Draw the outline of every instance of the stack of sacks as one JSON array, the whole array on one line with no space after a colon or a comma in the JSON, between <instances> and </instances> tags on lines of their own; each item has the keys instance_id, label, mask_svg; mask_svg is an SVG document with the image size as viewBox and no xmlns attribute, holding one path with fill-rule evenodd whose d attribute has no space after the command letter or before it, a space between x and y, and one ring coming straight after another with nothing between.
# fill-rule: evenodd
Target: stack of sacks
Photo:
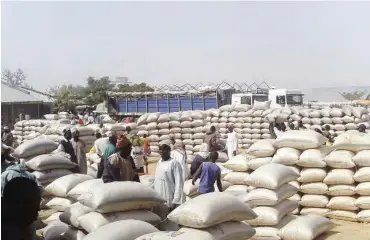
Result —
<instances>
[{"instance_id":1,"label":"stack of sacks","mask_svg":"<svg viewBox=\"0 0 370 240\"><path fill-rule=\"evenodd\" d=\"M275 154L276 150L275 146L273 145L274 141L270 139L265 139L256 142L247 150L247 154L248 154L253 157L251 157L247 164L249 169L254 170L258 169L261 166L270 163L272 160L272 156Z\"/></svg>"},{"instance_id":2,"label":"stack of sacks","mask_svg":"<svg viewBox=\"0 0 370 240\"><path fill-rule=\"evenodd\" d=\"M69 211L75 211L78 213L87 212L79 216L74 214L74 220L69 223L76 228L82 229L88 233L97 232L102 227L107 224L118 221L131 219L144 221L156 226L161 222L160 217L146 209L149 209L163 203L164 201L152 188L141 183L133 182L116 182L100 184L101 179L95 179L90 182L85 182L75 187L80 189L73 189L69 192L69 196L78 197L79 204L77 204ZM82 188L83 186L87 190L84 194ZM74 208L84 209L82 210L74 210Z\"/></svg>"},{"instance_id":3,"label":"stack of sacks","mask_svg":"<svg viewBox=\"0 0 370 240\"><path fill-rule=\"evenodd\" d=\"M336 181L340 181L341 187L341 194L331 198L327 206L331 211L326 215L329 217L342 219L346 220L370 222L370 200L369 196L370 169L369 164L370 156L368 153L370 149L370 135L365 133L361 133L354 131L349 131L337 137L333 145L335 151L331 153L332 157L331 159L329 154L325 159L327 164L333 168L328 174L324 181L328 182L330 173L335 174L331 180ZM359 197L355 197L355 193L359 195ZM343 169L334 169L339 167Z\"/></svg>"},{"instance_id":4,"label":"stack of sacks","mask_svg":"<svg viewBox=\"0 0 370 240\"><path fill-rule=\"evenodd\" d=\"M214 192L199 196L185 203L178 207L169 214L167 218L171 221L184 227L175 232L158 232L147 234L136 239L136 240L155 239L167 240L172 239L191 239L214 240L242 240L249 239L255 234L255 230L250 225L241 221L250 220L256 218L256 214L245 204L235 197L225 193L218 193Z\"/></svg>"},{"instance_id":5,"label":"stack of sacks","mask_svg":"<svg viewBox=\"0 0 370 240\"><path fill-rule=\"evenodd\" d=\"M291 221L295 217L287 214L291 213L298 207L298 203L288 199L297 193L298 189L288 182L296 180L299 176L295 171L283 165L273 163L269 163L260 167L249 175L245 181L250 186L255 187L247 194L238 196L241 200L249 205L257 215L258 218L248 221L249 225L256 227L256 236L252 239L279 239L278 236L280 228Z\"/></svg>"},{"instance_id":6,"label":"stack of sacks","mask_svg":"<svg viewBox=\"0 0 370 240\"><path fill-rule=\"evenodd\" d=\"M55 180L45 187L45 192L53 197L46 203L46 207L54 210L58 212L53 215L59 215L63 212L76 201L68 196L68 192L74 188L77 185L85 181L93 179L92 177L87 175L81 174L71 174L66 176L61 177Z\"/></svg>"},{"instance_id":7,"label":"stack of sacks","mask_svg":"<svg viewBox=\"0 0 370 240\"><path fill-rule=\"evenodd\" d=\"M101 159L98 155L97 153L87 153L86 156L88 169L87 170L87 175L89 175L95 178L97 177L97 175L98 167L101 161Z\"/></svg>"},{"instance_id":8,"label":"stack of sacks","mask_svg":"<svg viewBox=\"0 0 370 240\"><path fill-rule=\"evenodd\" d=\"M110 135L110 133L114 132L115 134L120 135L124 134L126 130L126 127L130 127L131 129L131 134L136 134L137 132L137 124L135 123L127 123L129 124L123 123L106 123L108 124L104 124L104 128L101 130L102 134L106 135L106 136Z\"/></svg>"},{"instance_id":9,"label":"stack of sacks","mask_svg":"<svg viewBox=\"0 0 370 240\"><path fill-rule=\"evenodd\" d=\"M16 123L15 123L13 132L12 133L15 139L15 144L20 144L26 141L31 140L40 136L41 135L40 130L41 132L42 127L48 124L54 120L49 121L47 120L37 119L33 119L31 120L23 120Z\"/></svg>"},{"instance_id":10,"label":"stack of sacks","mask_svg":"<svg viewBox=\"0 0 370 240\"><path fill-rule=\"evenodd\" d=\"M293 120L296 125L298 121L302 121L305 127L309 129L314 129L316 128L321 129L324 125L329 125L331 129L331 133L337 133L338 135L348 130L356 130L360 124L365 124L366 127L369 128L369 114L368 110L362 107L343 106L342 108L335 108L325 107L321 109L306 108L300 107L292 107L291 110L294 113L290 115L290 120Z\"/></svg>"}]
</instances>

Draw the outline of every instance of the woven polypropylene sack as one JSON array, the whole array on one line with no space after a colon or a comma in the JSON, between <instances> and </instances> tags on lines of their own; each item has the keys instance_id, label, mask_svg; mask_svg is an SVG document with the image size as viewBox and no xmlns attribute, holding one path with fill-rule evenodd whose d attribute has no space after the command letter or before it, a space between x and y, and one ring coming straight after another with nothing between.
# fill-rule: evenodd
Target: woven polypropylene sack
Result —
<instances>
[{"instance_id":1,"label":"woven polypropylene sack","mask_svg":"<svg viewBox=\"0 0 370 240\"><path fill-rule=\"evenodd\" d=\"M354 157L354 153L344 150L335 150L325 157L324 160L328 166L332 167L333 168L352 168L356 166L352 160L352 157Z\"/></svg>"},{"instance_id":2,"label":"woven polypropylene sack","mask_svg":"<svg viewBox=\"0 0 370 240\"><path fill-rule=\"evenodd\" d=\"M71 160L59 153L55 153L53 154L44 154L37 156L26 162L26 166L31 169L33 170L42 171L53 169L70 169L76 167L76 164L71 161Z\"/></svg>"},{"instance_id":3,"label":"woven polypropylene sack","mask_svg":"<svg viewBox=\"0 0 370 240\"><path fill-rule=\"evenodd\" d=\"M231 170L243 172L248 170L248 162L250 157L243 154L239 154L239 155L233 157L229 160L223 164L224 167Z\"/></svg>"},{"instance_id":4,"label":"woven polypropylene sack","mask_svg":"<svg viewBox=\"0 0 370 240\"><path fill-rule=\"evenodd\" d=\"M256 215L247 205L237 198L226 193L215 192L198 196L186 202L178 207L168 215L168 219L178 224L189 227L196 228L200 228L209 227L223 222L232 221L240 221L249 220L257 217Z\"/></svg>"},{"instance_id":5,"label":"woven polypropylene sack","mask_svg":"<svg viewBox=\"0 0 370 240\"><path fill-rule=\"evenodd\" d=\"M301 215L317 215L325 217L326 215L330 210L326 208L315 208L305 207L301 209L300 214Z\"/></svg>"},{"instance_id":6,"label":"woven polypropylene sack","mask_svg":"<svg viewBox=\"0 0 370 240\"><path fill-rule=\"evenodd\" d=\"M33 173L40 184L47 184L61 177L72 174L73 173L69 170L65 169L51 169L53 170L39 171L34 171Z\"/></svg>"},{"instance_id":7,"label":"woven polypropylene sack","mask_svg":"<svg viewBox=\"0 0 370 240\"><path fill-rule=\"evenodd\" d=\"M320 208L324 208L328 204L329 200L327 196L323 195L312 195L306 194L305 196L304 194L299 202L299 205L306 207Z\"/></svg>"},{"instance_id":8,"label":"woven polypropylene sack","mask_svg":"<svg viewBox=\"0 0 370 240\"><path fill-rule=\"evenodd\" d=\"M291 147L297 149L304 150L308 149L317 148L325 143L326 143L327 139L322 135L314 131L307 130L305 131L292 130L290 131L285 132L276 139L274 143L274 146L278 148L287 147Z\"/></svg>"},{"instance_id":9,"label":"woven polypropylene sack","mask_svg":"<svg viewBox=\"0 0 370 240\"><path fill-rule=\"evenodd\" d=\"M354 175L353 177L356 182L370 182L370 167L363 167L359 169L358 169Z\"/></svg>"},{"instance_id":10,"label":"woven polypropylene sack","mask_svg":"<svg viewBox=\"0 0 370 240\"><path fill-rule=\"evenodd\" d=\"M110 183L106 183L102 185L99 185L91 189L91 191L86 193L82 195L78 198L79 202L99 212L104 213L132 210L141 209L149 209L159 204L163 203L164 200L150 187L140 183L134 182L112 182Z\"/></svg>"},{"instance_id":11,"label":"woven polypropylene sack","mask_svg":"<svg viewBox=\"0 0 370 240\"><path fill-rule=\"evenodd\" d=\"M355 194L355 185L330 185L327 192L327 195L332 196L351 196Z\"/></svg>"},{"instance_id":12,"label":"woven polypropylene sack","mask_svg":"<svg viewBox=\"0 0 370 240\"><path fill-rule=\"evenodd\" d=\"M283 217L279 223L280 224L278 224L274 226L260 226L253 228L256 230L256 234L250 239L254 240L267 240L265 239L272 240L281 240L281 238L279 236L279 230L293 220L297 218L297 216L291 215L285 215L287 216Z\"/></svg>"},{"instance_id":13,"label":"woven polypropylene sack","mask_svg":"<svg viewBox=\"0 0 370 240\"><path fill-rule=\"evenodd\" d=\"M360 183L356 186L355 190L356 194L363 195L369 195L370 197L370 182L363 182L365 183Z\"/></svg>"},{"instance_id":14,"label":"woven polypropylene sack","mask_svg":"<svg viewBox=\"0 0 370 240\"><path fill-rule=\"evenodd\" d=\"M82 228L89 233L95 231L101 227L110 223L122 220L128 220L130 219L143 221L151 224L155 226L158 225L161 220L159 216L147 210L130 210L132 211L119 212L102 214L97 212L91 212L84 215L78 218L78 225Z\"/></svg>"},{"instance_id":15,"label":"woven polypropylene sack","mask_svg":"<svg viewBox=\"0 0 370 240\"><path fill-rule=\"evenodd\" d=\"M276 149L273 145L273 140L268 139L265 140L261 140L253 144L247 151L248 154L258 157L271 157L275 153Z\"/></svg>"},{"instance_id":16,"label":"woven polypropylene sack","mask_svg":"<svg viewBox=\"0 0 370 240\"><path fill-rule=\"evenodd\" d=\"M315 215L305 215L307 216L302 216L292 221L285 226L280 230L280 237L285 240L313 240L318 236L332 229L335 225L329 220L321 216Z\"/></svg>"},{"instance_id":17,"label":"woven polypropylene sack","mask_svg":"<svg viewBox=\"0 0 370 240\"><path fill-rule=\"evenodd\" d=\"M121 220L111 223L105 225L93 232L85 236L84 240L100 240L104 239L109 240L132 240L137 238L143 235L160 231L150 224L142 221L136 220Z\"/></svg>"},{"instance_id":18,"label":"woven polypropylene sack","mask_svg":"<svg viewBox=\"0 0 370 240\"><path fill-rule=\"evenodd\" d=\"M300 192L307 194L318 194L318 195L322 194L326 194L328 187L325 183L318 182L316 183L305 183L301 184L300 188Z\"/></svg>"},{"instance_id":19,"label":"woven polypropylene sack","mask_svg":"<svg viewBox=\"0 0 370 240\"><path fill-rule=\"evenodd\" d=\"M260 206L253 208L253 211L259 216L255 219L247 221L250 225L255 226L272 226L277 225L284 216L291 212L299 206L296 202L288 200L285 200L280 203L274 206Z\"/></svg>"},{"instance_id":20,"label":"woven polypropylene sack","mask_svg":"<svg viewBox=\"0 0 370 240\"><path fill-rule=\"evenodd\" d=\"M352 159L353 162L357 165L363 167L370 167L370 150L365 150L358 152Z\"/></svg>"},{"instance_id":21,"label":"woven polypropylene sack","mask_svg":"<svg viewBox=\"0 0 370 240\"><path fill-rule=\"evenodd\" d=\"M258 158L250 159L247 163L248 168L253 169L251 170L255 170L262 166L271 162L272 161L272 157L267 157L263 158Z\"/></svg>"},{"instance_id":22,"label":"woven polypropylene sack","mask_svg":"<svg viewBox=\"0 0 370 240\"><path fill-rule=\"evenodd\" d=\"M351 211L355 211L359 209L356 205L356 199L355 197L347 196L334 196L336 197L332 197L327 205L327 208L335 210L342 210Z\"/></svg>"},{"instance_id":23,"label":"woven polypropylene sack","mask_svg":"<svg viewBox=\"0 0 370 240\"><path fill-rule=\"evenodd\" d=\"M362 222L364 222L369 223L370 221L370 210L363 210L359 212L356 217L357 221Z\"/></svg>"},{"instance_id":24,"label":"woven polypropylene sack","mask_svg":"<svg viewBox=\"0 0 370 240\"><path fill-rule=\"evenodd\" d=\"M80 227L77 220L80 217L92 211L93 210L85 206L78 202L76 202L69 207L65 209L65 211L59 215L59 220L69 225L73 226L77 228L81 228Z\"/></svg>"},{"instance_id":25,"label":"woven polypropylene sack","mask_svg":"<svg viewBox=\"0 0 370 240\"><path fill-rule=\"evenodd\" d=\"M357 211L353 211L335 210L330 210L326 215L326 217L339 220L352 221L357 221Z\"/></svg>"},{"instance_id":26,"label":"woven polypropylene sack","mask_svg":"<svg viewBox=\"0 0 370 240\"><path fill-rule=\"evenodd\" d=\"M331 185L345 185L352 184L355 182L353 178L354 174L354 171L351 169L333 169L329 171L323 182L326 184Z\"/></svg>"},{"instance_id":27,"label":"woven polypropylene sack","mask_svg":"<svg viewBox=\"0 0 370 240\"><path fill-rule=\"evenodd\" d=\"M247 184L252 186L270 189L277 189L284 184L288 182L296 180L300 176L296 172L289 168L289 167L278 164L273 163L269 163L260 167L248 176L246 180Z\"/></svg>"},{"instance_id":28,"label":"woven polypropylene sack","mask_svg":"<svg viewBox=\"0 0 370 240\"><path fill-rule=\"evenodd\" d=\"M47 139L34 139L23 143L16 148L12 154L12 155L17 157L20 158L27 158L38 155L51 153L53 151L58 147L57 143L51 140Z\"/></svg>"},{"instance_id":29,"label":"woven polypropylene sack","mask_svg":"<svg viewBox=\"0 0 370 240\"><path fill-rule=\"evenodd\" d=\"M45 205L48 207L48 208L63 212L64 211L74 203L75 201L72 199L56 197L52 199Z\"/></svg>"},{"instance_id":30,"label":"woven polypropylene sack","mask_svg":"<svg viewBox=\"0 0 370 240\"><path fill-rule=\"evenodd\" d=\"M84 174L69 174L71 175L64 176L59 178L55 180L47 186L46 185L45 191L55 196L63 197L67 197L70 190L79 184L85 181L94 179L92 177Z\"/></svg>"},{"instance_id":31,"label":"woven polypropylene sack","mask_svg":"<svg viewBox=\"0 0 370 240\"><path fill-rule=\"evenodd\" d=\"M266 110L270 108L271 102L271 101L260 102L255 100L253 105L253 109L256 110Z\"/></svg>"},{"instance_id":32,"label":"woven polypropylene sack","mask_svg":"<svg viewBox=\"0 0 370 240\"><path fill-rule=\"evenodd\" d=\"M361 133L357 131L348 131L344 133L339 135L335 140L333 144L333 147L339 150L346 150L350 151L357 152L364 150L370 150L370 134L365 133Z\"/></svg>"},{"instance_id":33,"label":"woven polypropylene sack","mask_svg":"<svg viewBox=\"0 0 370 240\"><path fill-rule=\"evenodd\" d=\"M325 178L327 174L325 170L326 169L316 168L303 168L300 173L300 177L297 180L302 183L303 183L322 182Z\"/></svg>"},{"instance_id":34,"label":"woven polypropylene sack","mask_svg":"<svg viewBox=\"0 0 370 240\"><path fill-rule=\"evenodd\" d=\"M288 183L283 185L278 189L276 190L272 190L261 188L256 188L246 195L242 200L247 203L251 206L261 206L265 205L268 206L275 205L286 199L290 198L291 197L295 194L297 193L298 189Z\"/></svg>"},{"instance_id":35,"label":"woven polypropylene sack","mask_svg":"<svg viewBox=\"0 0 370 240\"><path fill-rule=\"evenodd\" d=\"M293 148L288 147L284 147L278 149L272 159L273 164L274 163L286 165L295 165L298 160L301 153L301 151Z\"/></svg>"},{"instance_id":36,"label":"woven polypropylene sack","mask_svg":"<svg viewBox=\"0 0 370 240\"><path fill-rule=\"evenodd\" d=\"M360 207L358 208L369 210L370 208L370 196L361 196L357 198L355 203L357 207Z\"/></svg>"},{"instance_id":37,"label":"woven polypropylene sack","mask_svg":"<svg viewBox=\"0 0 370 240\"><path fill-rule=\"evenodd\" d=\"M249 175L249 173L245 172L230 172L230 173L226 175L223 179L223 180L228 182L234 185L237 184L245 184L245 180Z\"/></svg>"},{"instance_id":38,"label":"woven polypropylene sack","mask_svg":"<svg viewBox=\"0 0 370 240\"><path fill-rule=\"evenodd\" d=\"M69 197L77 200L81 195L91 191L91 189L98 185L101 185L105 183L101 180L103 179L91 179L93 180L88 180L78 184L69 191L67 195Z\"/></svg>"}]
</instances>

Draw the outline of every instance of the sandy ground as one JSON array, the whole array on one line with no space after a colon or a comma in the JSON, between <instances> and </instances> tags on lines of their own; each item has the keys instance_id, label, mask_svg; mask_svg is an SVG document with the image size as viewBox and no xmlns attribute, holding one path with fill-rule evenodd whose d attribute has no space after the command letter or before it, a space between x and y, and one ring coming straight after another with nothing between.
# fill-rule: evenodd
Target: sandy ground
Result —
<instances>
[{"instance_id":1,"label":"sandy ground","mask_svg":"<svg viewBox=\"0 0 370 240\"><path fill-rule=\"evenodd\" d=\"M332 220L337 226L325 234L318 237L314 240L370 240L370 224L359 223L344 221L336 220ZM148 169L148 174L154 175L158 159L159 158L149 158L148 161L149 162ZM40 217L43 221L45 219L55 212L54 210L41 210L40 213Z\"/></svg>"}]
</instances>

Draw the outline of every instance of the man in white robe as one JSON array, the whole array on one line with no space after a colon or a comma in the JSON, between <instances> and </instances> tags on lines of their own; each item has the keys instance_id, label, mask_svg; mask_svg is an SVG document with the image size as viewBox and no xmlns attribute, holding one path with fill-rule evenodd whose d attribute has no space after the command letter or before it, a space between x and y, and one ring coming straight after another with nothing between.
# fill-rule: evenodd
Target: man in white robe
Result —
<instances>
[{"instance_id":1,"label":"man in white robe","mask_svg":"<svg viewBox=\"0 0 370 240\"><path fill-rule=\"evenodd\" d=\"M227 148L228 158L230 159L238 154L238 141L237 134L234 130L232 126L231 125L228 129L227 138Z\"/></svg>"},{"instance_id":2,"label":"man in white robe","mask_svg":"<svg viewBox=\"0 0 370 240\"><path fill-rule=\"evenodd\" d=\"M182 142L178 142L174 144L174 147L172 151L171 152L171 158L176 161L177 161L181 164L182 168L183 176L184 181L186 181L188 177L188 170L187 159L187 155Z\"/></svg>"},{"instance_id":3,"label":"man in white robe","mask_svg":"<svg viewBox=\"0 0 370 240\"><path fill-rule=\"evenodd\" d=\"M159 206L154 209L154 212L158 214L162 219L166 219L166 218L170 211L185 202L185 196L183 192L183 188L184 182L181 164L177 161L174 161L171 157L171 149L168 143L160 146L159 151L160 149L161 160L158 162L155 175L154 184L154 190L165 200L164 204Z\"/></svg>"}]
</instances>

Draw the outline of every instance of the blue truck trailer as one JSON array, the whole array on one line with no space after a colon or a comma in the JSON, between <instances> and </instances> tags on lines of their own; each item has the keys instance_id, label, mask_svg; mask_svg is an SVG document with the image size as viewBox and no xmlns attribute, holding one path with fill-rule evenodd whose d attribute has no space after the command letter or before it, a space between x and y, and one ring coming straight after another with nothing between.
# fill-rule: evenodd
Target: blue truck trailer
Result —
<instances>
[{"instance_id":1,"label":"blue truck trailer","mask_svg":"<svg viewBox=\"0 0 370 240\"><path fill-rule=\"evenodd\" d=\"M123 115L130 116L141 115L147 113L160 112L167 113L192 110L206 110L214 108L218 108L226 104L231 104L232 96L235 92L235 89L224 89L226 90L216 89L217 90L197 91L184 91L178 92L174 91L168 92L147 92L143 93L137 92L128 92L124 93L116 92L109 92L107 95L108 99L108 103L115 111L117 115Z\"/></svg>"}]
</instances>

